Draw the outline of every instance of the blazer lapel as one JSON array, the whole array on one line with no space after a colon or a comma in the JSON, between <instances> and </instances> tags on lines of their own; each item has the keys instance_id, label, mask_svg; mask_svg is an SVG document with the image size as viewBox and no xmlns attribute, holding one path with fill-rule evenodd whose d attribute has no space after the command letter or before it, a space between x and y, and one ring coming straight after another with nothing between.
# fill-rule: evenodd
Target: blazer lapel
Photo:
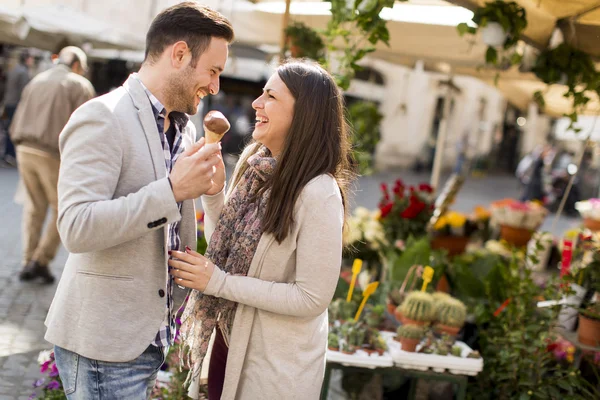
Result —
<instances>
[{"instance_id":1,"label":"blazer lapel","mask_svg":"<svg viewBox=\"0 0 600 400\"><path fill-rule=\"evenodd\" d=\"M127 91L132 99L133 103L137 110L139 118L145 134L149 150L152 160L156 179L164 178L167 175L164 155L154 115L151 104L141 84L137 79L131 74L123 86Z\"/></svg>"}]
</instances>

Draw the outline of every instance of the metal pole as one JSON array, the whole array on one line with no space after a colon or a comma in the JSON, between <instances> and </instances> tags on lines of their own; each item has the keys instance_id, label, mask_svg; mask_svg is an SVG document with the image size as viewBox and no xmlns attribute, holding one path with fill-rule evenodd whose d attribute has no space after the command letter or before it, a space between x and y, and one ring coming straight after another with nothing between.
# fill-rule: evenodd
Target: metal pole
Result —
<instances>
[{"instance_id":1,"label":"metal pole","mask_svg":"<svg viewBox=\"0 0 600 400\"><path fill-rule=\"evenodd\" d=\"M434 160L430 183L434 190L434 193L437 193L439 189L439 184L447 135L449 127L448 123L452 98L452 85L448 84L446 96L444 102L443 113L439 128L436 144ZM452 75L449 75L449 83L451 82Z\"/></svg>"},{"instance_id":2,"label":"metal pole","mask_svg":"<svg viewBox=\"0 0 600 400\"><path fill-rule=\"evenodd\" d=\"M551 228L551 232L553 232L560 217L564 209L567 200L575 180L580 171L583 158L585 151L589 144L590 144L594 129L599 116L597 115L594 119L594 121L587 137L583 142L583 144L578 153L576 159L577 170L575 174L572 175L565 190L564 194L552 224Z\"/></svg>"},{"instance_id":3,"label":"metal pole","mask_svg":"<svg viewBox=\"0 0 600 400\"><path fill-rule=\"evenodd\" d=\"M286 40L286 35L285 31L289 24L290 10L290 8L291 0L286 0L286 4L285 11L282 18L282 26L280 46L280 59L282 62L285 56Z\"/></svg>"}]
</instances>

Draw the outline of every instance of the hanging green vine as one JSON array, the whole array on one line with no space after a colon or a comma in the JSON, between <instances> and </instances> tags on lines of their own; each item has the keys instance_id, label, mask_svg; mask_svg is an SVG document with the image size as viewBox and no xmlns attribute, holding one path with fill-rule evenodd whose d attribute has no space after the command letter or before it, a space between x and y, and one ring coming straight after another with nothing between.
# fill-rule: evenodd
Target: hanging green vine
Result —
<instances>
[{"instance_id":1,"label":"hanging green vine","mask_svg":"<svg viewBox=\"0 0 600 400\"><path fill-rule=\"evenodd\" d=\"M532 70L539 79L548 85L557 84L563 84L567 86L567 91L563 96L572 100L572 112L564 115L571 120L569 128L577 132L581 130L573 125L578 121L578 114L582 113L591 99L591 95L595 94L600 98L600 76L590 55L574 48L568 44L564 43L553 49L547 49L540 53ZM534 100L543 109L545 105L543 94L539 91L534 94Z\"/></svg>"},{"instance_id":2,"label":"hanging green vine","mask_svg":"<svg viewBox=\"0 0 600 400\"><path fill-rule=\"evenodd\" d=\"M462 23L457 26L457 30L461 36L467 34L472 35L476 35L479 29L486 27L491 21L500 24L506 35L502 48L505 51L500 56L497 49L492 46L488 46L485 58L486 64L496 66L494 67L516 65L520 63L522 59L522 55L512 50L520 39L527 26L526 10L515 2L497 1L486 3L485 7L479 7L474 13L472 20L478 27L471 27L466 23Z\"/></svg>"},{"instance_id":3,"label":"hanging green vine","mask_svg":"<svg viewBox=\"0 0 600 400\"><path fill-rule=\"evenodd\" d=\"M361 67L356 63L366 55L374 51L377 43L382 42L389 46L389 32L386 25L386 21L379 16L384 7L393 7L395 0L356 0L352 1L340 0L325 0L331 2L331 12L332 16L324 33L326 43L330 58L335 54L341 54L338 59L339 65L335 74L338 85L344 90L348 89L351 80ZM328 69L331 69L331 58L328 62Z\"/></svg>"},{"instance_id":4,"label":"hanging green vine","mask_svg":"<svg viewBox=\"0 0 600 400\"><path fill-rule=\"evenodd\" d=\"M291 22L285 30L286 38L287 38L286 45L291 51L292 57L297 58L306 57L318 61L322 61L324 58L325 45L319 33L302 22Z\"/></svg>"}]
</instances>

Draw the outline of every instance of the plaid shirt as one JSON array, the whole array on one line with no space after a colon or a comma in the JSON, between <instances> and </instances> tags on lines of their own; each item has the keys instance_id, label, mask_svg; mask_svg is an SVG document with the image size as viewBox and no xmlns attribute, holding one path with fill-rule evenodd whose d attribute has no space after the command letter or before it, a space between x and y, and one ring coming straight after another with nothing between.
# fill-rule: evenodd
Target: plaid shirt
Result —
<instances>
[{"instance_id":1,"label":"plaid shirt","mask_svg":"<svg viewBox=\"0 0 600 400\"><path fill-rule=\"evenodd\" d=\"M182 143L182 131L189 119L184 113L174 112L170 112L176 133L173 143L173 149L170 148L164 129L164 125L166 114L166 109L154 95L140 81L151 103L156 121L160 139L162 144L167 176L169 175L178 157L184 150ZM158 332L155 339L152 344L158 347L164 347L172 345L175 337L176 328L175 321L172 314L173 302L173 278L170 274L167 281L166 311L165 324ZM169 250L180 250L181 241L179 234L179 221L168 225L168 242ZM179 212L181 213L182 203L178 203Z\"/></svg>"}]
</instances>

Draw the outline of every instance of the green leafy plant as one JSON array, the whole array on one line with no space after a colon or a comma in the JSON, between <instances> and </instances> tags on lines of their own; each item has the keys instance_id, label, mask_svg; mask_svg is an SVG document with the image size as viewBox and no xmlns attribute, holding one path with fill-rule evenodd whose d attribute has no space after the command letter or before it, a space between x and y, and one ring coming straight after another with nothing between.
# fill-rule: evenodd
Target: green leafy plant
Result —
<instances>
[{"instance_id":1,"label":"green leafy plant","mask_svg":"<svg viewBox=\"0 0 600 400\"><path fill-rule=\"evenodd\" d=\"M462 23L457 26L458 33L462 36L466 34L476 35L479 29L486 27L491 22L495 22L501 25L506 35L505 41L501 47L505 50L512 50L518 42L527 26L526 10L514 1L508 2L497 0L498 1L489 2L484 6L477 9L474 13L472 20L478 27L472 27L465 23ZM497 66L504 64L513 65L519 64L523 56L513 51L499 57L498 50L492 46L488 46L485 58L487 64Z\"/></svg>"},{"instance_id":2,"label":"green leafy plant","mask_svg":"<svg viewBox=\"0 0 600 400\"><path fill-rule=\"evenodd\" d=\"M402 314L405 317L412 320L422 322L430 322L435 318L433 297L427 292L414 291L409 293L398 309Z\"/></svg>"},{"instance_id":3,"label":"green leafy plant","mask_svg":"<svg viewBox=\"0 0 600 400\"><path fill-rule=\"evenodd\" d=\"M339 349L339 338L337 334L333 332L330 332L328 335L328 347L331 349Z\"/></svg>"},{"instance_id":4,"label":"green leafy plant","mask_svg":"<svg viewBox=\"0 0 600 400\"><path fill-rule=\"evenodd\" d=\"M395 0L356 0L349 2L345 0L328 0L331 4L331 18L324 34L330 55L338 57L339 68L335 75L337 83L342 89L347 90L354 75L361 68L357 63L366 55L374 51L377 44L381 42L389 46L389 40L390 36L384 19L379 16L384 7L393 7Z\"/></svg>"},{"instance_id":5,"label":"green leafy plant","mask_svg":"<svg viewBox=\"0 0 600 400\"><path fill-rule=\"evenodd\" d=\"M549 85L561 83L567 85L567 91L563 96L572 100L572 113L564 115L572 121L569 128L577 132L581 130L573 125L578 121L578 115L583 111L591 99L590 94L600 95L600 76L590 55L575 48L564 42L553 49L546 49L540 53L532 70L539 79ZM534 93L534 100L541 106L546 105L541 91Z\"/></svg>"},{"instance_id":6,"label":"green leafy plant","mask_svg":"<svg viewBox=\"0 0 600 400\"><path fill-rule=\"evenodd\" d=\"M525 261L514 255L507 264L500 263L499 268L502 273L497 274L493 268L484 280L486 294L490 300L476 305L475 310L477 324L480 328L479 347L484 360L484 368L473 384L468 386L470 399L496 399L500 400L517 399L566 399L597 398L598 394L581 376L576 368L557 363L552 352L547 350L553 336L553 327L558 315L559 307L549 308L540 308L536 305L540 299L551 300L558 300L564 295L562 283L551 277L544 287L538 286L531 277L531 271L525 266ZM491 284L492 280L503 287L502 297Z\"/></svg>"},{"instance_id":7,"label":"green leafy plant","mask_svg":"<svg viewBox=\"0 0 600 400\"><path fill-rule=\"evenodd\" d=\"M315 30L301 22L291 22L284 31L287 38L286 45L289 46L293 57L298 58L306 57L318 61L323 60L325 53L325 45L319 33Z\"/></svg>"},{"instance_id":8,"label":"green leafy plant","mask_svg":"<svg viewBox=\"0 0 600 400\"><path fill-rule=\"evenodd\" d=\"M367 325L373 328L377 328L381 323L384 315L385 309L383 305L378 304L377 306L369 307L366 311L365 321Z\"/></svg>"},{"instance_id":9,"label":"green leafy plant","mask_svg":"<svg viewBox=\"0 0 600 400\"><path fill-rule=\"evenodd\" d=\"M379 111L377 104L373 102L361 101L352 104L348 108L348 118L352 126L352 132L353 154L358 164L359 172L363 175L367 175L373 172L373 157L377 143L379 142L381 136L380 131L380 127L383 116Z\"/></svg>"}]
</instances>

